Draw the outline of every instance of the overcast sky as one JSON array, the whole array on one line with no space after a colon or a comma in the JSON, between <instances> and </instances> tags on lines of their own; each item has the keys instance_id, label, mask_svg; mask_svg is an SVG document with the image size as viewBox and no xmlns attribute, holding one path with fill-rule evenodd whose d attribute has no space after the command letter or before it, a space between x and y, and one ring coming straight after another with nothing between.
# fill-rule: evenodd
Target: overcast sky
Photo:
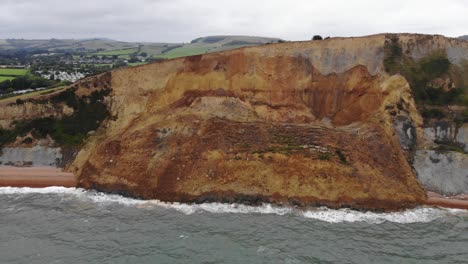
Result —
<instances>
[{"instance_id":1,"label":"overcast sky","mask_svg":"<svg viewBox=\"0 0 468 264\"><path fill-rule=\"evenodd\" d=\"M453 37L468 34L468 0L275 0L265 1L245 0L0 0L0 38L85 38L104 37L127 41L186 42L201 36L216 35L251 35L283 38L287 40L302 40L309 39L316 34L324 36L357 36L385 32L412 32L447 35Z\"/></svg>"}]
</instances>

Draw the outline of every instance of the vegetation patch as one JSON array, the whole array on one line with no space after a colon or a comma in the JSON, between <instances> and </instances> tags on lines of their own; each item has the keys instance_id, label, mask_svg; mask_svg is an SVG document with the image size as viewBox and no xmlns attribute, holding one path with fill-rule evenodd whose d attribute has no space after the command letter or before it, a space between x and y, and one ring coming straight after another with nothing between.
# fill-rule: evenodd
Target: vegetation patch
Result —
<instances>
[{"instance_id":1,"label":"vegetation patch","mask_svg":"<svg viewBox=\"0 0 468 264\"><path fill-rule=\"evenodd\" d=\"M170 59L180 57L196 55L203 54L209 51L209 49L207 46L199 45L191 45L189 46L185 46L176 48L169 51L163 54L153 56L156 58L161 58Z\"/></svg>"},{"instance_id":2,"label":"vegetation patch","mask_svg":"<svg viewBox=\"0 0 468 264\"><path fill-rule=\"evenodd\" d=\"M49 99L52 104L65 103L74 109L74 114L59 119L50 117L19 121L13 123L13 129L10 130L0 129L0 146L14 141L17 136L26 136L30 131L36 139L45 138L49 135L60 145L67 147L75 147L82 144L86 138L89 132L97 129L105 118L109 117L109 113L106 106L103 102L103 98L109 94L111 90L94 91L90 96L78 97L74 94L74 89L68 89Z\"/></svg>"},{"instance_id":3,"label":"vegetation patch","mask_svg":"<svg viewBox=\"0 0 468 264\"><path fill-rule=\"evenodd\" d=\"M385 55L383 60L385 69L389 74L402 74L408 81L411 87L415 99L418 105L446 105L455 104L468 106L468 101L466 100L467 88L462 86L450 89L449 91L429 85L430 81L440 78L445 78L450 77L452 72L456 71L455 66L450 63L445 52L439 51L433 53L419 60L415 60L405 55L399 42L398 36L394 35L387 39L384 48Z\"/></svg>"},{"instance_id":4,"label":"vegetation patch","mask_svg":"<svg viewBox=\"0 0 468 264\"><path fill-rule=\"evenodd\" d=\"M434 150L439 153L456 152L467 154L462 145L458 143L449 141L436 141L435 143L439 144L432 150Z\"/></svg>"},{"instance_id":5,"label":"vegetation patch","mask_svg":"<svg viewBox=\"0 0 468 264\"><path fill-rule=\"evenodd\" d=\"M460 114L455 116L454 120L457 125L460 126L465 123L468 123L468 109L466 109Z\"/></svg>"},{"instance_id":6,"label":"vegetation patch","mask_svg":"<svg viewBox=\"0 0 468 264\"><path fill-rule=\"evenodd\" d=\"M0 82L7 81L7 80L10 81L16 78L17 77L11 76L0 76Z\"/></svg>"},{"instance_id":7,"label":"vegetation patch","mask_svg":"<svg viewBox=\"0 0 468 264\"><path fill-rule=\"evenodd\" d=\"M454 105L468 107L468 62L463 62L459 65L453 65L449 60L446 53L442 50L434 52L418 60L414 59L406 55L401 45L397 35L388 35L384 47L384 68L390 74L400 74L404 76L410 85L414 99L426 124L432 119L438 120L443 119L460 125L467 122L468 118L466 113L462 111L453 111L447 106Z\"/></svg>"},{"instance_id":8,"label":"vegetation patch","mask_svg":"<svg viewBox=\"0 0 468 264\"><path fill-rule=\"evenodd\" d=\"M95 55L101 56L104 55L108 56L117 55L117 56L122 55L129 55L137 52L137 48L130 48L128 49L113 50L107 51L103 51L95 53Z\"/></svg>"},{"instance_id":9,"label":"vegetation patch","mask_svg":"<svg viewBox=\"0 0 468 264\"><path fill-rule=\"evenodd\" d=\"M420 110L421 114L424 119L442 119L446 117L446 114L442 110L435 108L422 108L424 109Z\"/></svg>"},{"instance_id":10,"label":"vegetation patch","mask_svg":"<svg viewBox=\"0 0 468 264\"><path fill-rule=\"evenodd\" d=\"M7 68L1 68L0 71L0 76L20 76L25 75L29 72L28 71L27 69L23 69Z\"/></svg>"},{"instance_id":11,"label":"vegetation patch","mask_svg":"<svg viewBox=\"0 0 468 264\"><path fill-rule=\"evenodd\" d=\"M1 103L7 104L11 103L18 102L18 100L23 101L30 100L33 98L38 96L50 94L57 91L64 89L66 86L61 86L57 87L43 90L35 91L18 95L10 95L0 96Z\"/></svg>"},{"instance_id":12,"label":"vegetation patch","mask_svg":"<svg viewBox=\"0 0 468 264\"><path fill-rule=\"evenodd\" d=\"M349 164L346 157L340 149L337 149L335 152L339 158L341 163L347 165Z\"/></svg>"}]
</instances>

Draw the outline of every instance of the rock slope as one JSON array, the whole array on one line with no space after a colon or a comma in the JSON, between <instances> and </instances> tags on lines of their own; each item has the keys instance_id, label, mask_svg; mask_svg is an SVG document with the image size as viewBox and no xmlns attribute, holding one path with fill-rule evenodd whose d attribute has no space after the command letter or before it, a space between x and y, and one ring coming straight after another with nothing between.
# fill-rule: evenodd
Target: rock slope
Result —
<instances>
[{"instance_id":1,"label":"rock slope","mask_svg":"<svg viewBox=\"0 0 468 264\"><path fill-rule=\"evenodd\" d=\"M407 34L382 34L357 38L335 38L319 41L281 43L181 58L113 71L77 82L64 93L51 98L52 106L70 107L73 111L58 110L65 120L53 119L41 120L43 135L50 134L60 142L74 145L87 135L87 140L68 169L76 175L79 186L147 199L184 202L200 202L211 201L253 203L265 202L311 206L349 207L362 209L391 210L412 207L423 203L426 199L424 189L416 177L418 172L423 183L441 184L449 178L434 181L434 171L421 170L430 160L427 155L445 155L434 150L432 145L444 133L458 142L463 136L459 124L448 132L429 133L429 123L420 116L414 98L418 98L413 85L427 82L444 89L468 86L468 42L439 36ZM440 65L450 65L450 72L432 76L433 68ZM463 169L457 168L451 178L463 181ZM466 162L466 154L460 152L456 159ZM56 129L49 130L47 125L50 120ZM424 78L413 78L425 73ZM42 134L32 130L32 135ZM75 132L82 136L74 138Z\"/></svg>"},{"instance_id":2,"label":"rock slope","mask_svg":"<svg viewBox=\"0 0 468 264\"><path fill-rule=\"evenodd\" d=\"M421 122L405 78L397 75L391 77L383 72L385 34L361 38L340 38L317 42L299 42L269 45L178 59L115 71L102 82L86 80L74 85L77 93L84 93L107 86L111 89L109 106L112 117L89 141L79 154L71 168L78 176L79 184L84 187L126 194L147 199L154 198L167 201L200 202L204 201L289 203L303 205L381 209L395 209L413 206L425 200L424 191L416 179L394 128L395 115L402 116L413 124Z\"/></svg>"}]
</instances>

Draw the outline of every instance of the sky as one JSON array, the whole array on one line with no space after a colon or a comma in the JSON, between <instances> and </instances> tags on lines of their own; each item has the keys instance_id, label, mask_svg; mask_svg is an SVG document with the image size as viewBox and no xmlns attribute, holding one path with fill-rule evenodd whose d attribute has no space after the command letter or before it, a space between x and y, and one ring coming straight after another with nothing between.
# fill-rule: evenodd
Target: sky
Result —
<instances>
[{"instance_id":1,"label":"sky","mask_svg":"<svg viewBox=\"0 0 468 264\"><path fill-rule=\"evenodd\" d=\"M188 42L198 37L214 35L242 35L276 37L288 40L308 40L314 35L331 36L359 36L387 32L401 32L439 34L454 37L468 34L468 0L292 0L272 0L268 1L242 0L56 0L0 0L0 39L9 38L41 39L58 38L108 38L125 41L144 42Z\"/></svg>"}]
</instances>

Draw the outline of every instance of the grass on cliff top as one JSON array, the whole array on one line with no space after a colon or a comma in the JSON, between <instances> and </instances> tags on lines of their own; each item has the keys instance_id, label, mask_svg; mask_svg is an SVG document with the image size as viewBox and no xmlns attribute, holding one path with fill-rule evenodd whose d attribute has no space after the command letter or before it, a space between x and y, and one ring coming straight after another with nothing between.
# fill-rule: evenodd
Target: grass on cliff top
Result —
<instances>
[{"instance_id":1,"label":"grass on cliff top","mask_svg":"<svg viewBox=\"0 0 468 264\"><path fill-rule=\"evenodd\" d=\"M128 49L113 50L107 51L103 51L95 53L93 54L100 56L107 55L105 56L109 56L118 55L116 56L123 55L129 55L137 52L138 49L136 48L130 48Z\"/></svg>"},{"instance_id":2,"label":"grass on cliff top","mask_svg":"<svg viewBox=\"0 0 468 264\"><path fill-rule=\"evenodd\" d=\"M55 88L47 89L39 91L36 91L15 96L4 98L0 98L0 104L8 104L17 102L17 100L22 100L33 99L33 98L52 93L66 88L69 86L61 86Z\"/></svg>"},{"instance_id":3,"label":"grass on cliff top","mask_svg":"<svg viewBox=\"0 0 468 264\"><path fill-rule=\"evenodd\" d=\"M17 77L11 76L0 76L0 82L2 82L8 80L12 80L16 78Z\"/></svg>"},{"instance_id":4,"label":"grass on cliff top","mask_svg":"<svg viewBox=\"0 0 468 264\"><path fill-rule=\"evenodd\" d=\"M28 73L28 71L27 69L23 69L5 68L0 68L0 75L5 76L20 76L24 75Z\"/></svg>"},{"instance_id":5,"label":"grass on cliff top","mask_svg":"<svg viewBox=\"0 0 468 264\"><path fill-rule=\"evenodd\" d=\"M200 45L193 44L189 44L182 47L176 48L169 51L165 53L158 55L153 56L156 58L162 58L169 59L188 56L203 54L209 51L210 50L208 47Z\"/></svg>"}]
</instances>

